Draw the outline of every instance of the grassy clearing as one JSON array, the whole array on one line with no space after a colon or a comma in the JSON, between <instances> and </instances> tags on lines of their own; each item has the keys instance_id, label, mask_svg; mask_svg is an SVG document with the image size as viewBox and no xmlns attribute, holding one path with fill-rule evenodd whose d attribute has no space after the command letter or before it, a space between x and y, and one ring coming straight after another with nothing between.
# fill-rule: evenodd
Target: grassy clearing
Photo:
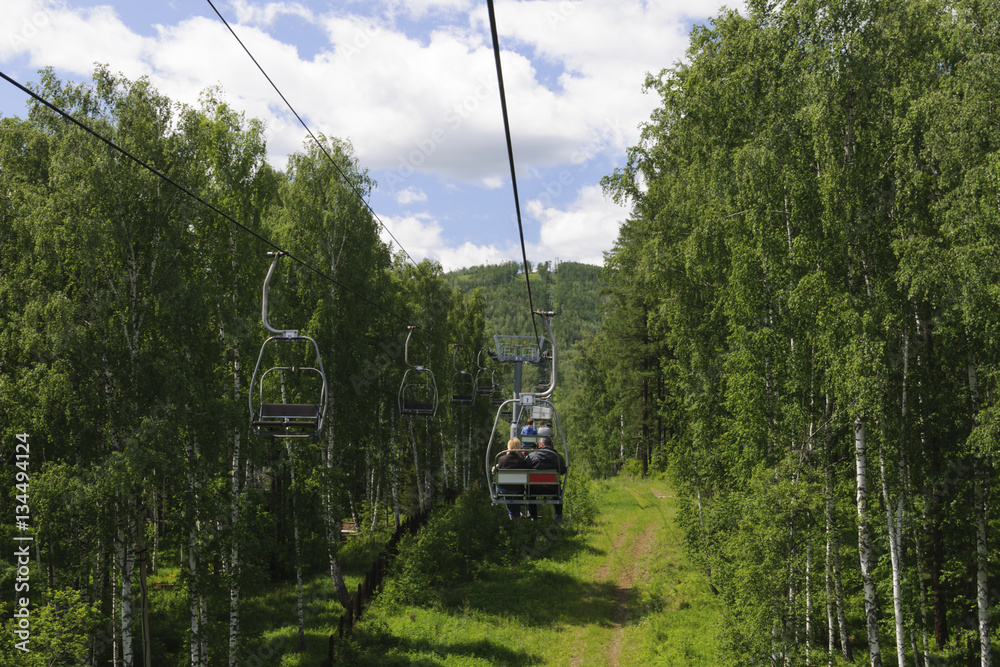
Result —
<instances>
[{"instance_id":1,"label":"grassy clearing","mask_svg":"<svg viewBox=\"0 0 1000 667\"><path fill-rule=\"evenodd\" d=\"M498 530L502 554L493 553L468 577L438 579L417 605L388 590L366 614L351 641L340 645L339 658L343 664L398 665L605 665L622 664L663 665L718 664L716 639L721 613L718 600L709 593L702 573L683 551L681 534L673 522L677 501L664 481L642 481L624 478L592 485L591 494L599 512L593 525L558 527L550 521L551 511L538 522L507 522L502 507L475 507L476 525L471 531ZM433 544L434 550L447 551L445 540Z\"/></svg>"},{"instance_id":2,"label":"grassy clearing","mask_svg":"<svg viewBox=\"0 0 1000 667\"><path fill-rule=\"evenodd\" d=\"M303 588L306 650L298 653L296 590L295 581L263 581L243 587L241 626L243 642L243 665L279 665L283 667L315 667L328 656L329 636L335 632L343 609L335 597L328 574L316 570L306 575ZM152 653L154 664L164 666L189 664L190 601L182 570L177 567L160 567L157 573L149 576ZM208 578L207 583L208 599L208 647L211 664L226 664L228 660L228 593L221 579ZM367 570L387 541L391 531L383 526L374 537L362 536L350 539L340 547L339 557L348 589L354 591Z\"/></svg>"},{"instance_id":3,"label":"grassy clearing","mask_svg":"<svg viewBox=\"0 0 1000 667\"><path fill-rule=\"evenodd\" d=\"M541 521L509 522L502 507L492 507L484 493L468 495L436 514L418 536L405 542L393 575L348 640L337 643L338 665L569 665L573 667L616 665L718 665L716 633L721 616L718 599L708 592L703 573L684 553L681 533L673 522L677 501L665 480L619 479L573 486L567 500L567 526L553 524L551 508L543 508ZM266 584L243 591L244 664L316 667L325 659L342 610L324 573L313 573L304 584L306 650L298 653L295 580ZM185 588L179 584L153 592L154 646L157 664L185 664L189 602ZM384 541L382 536L374 540L352 539L342 548L340 560L352 592ZM227 629L226 606L217 603L209 626L211 662L225 662ZM175 584L179 570L163 570L150 584ZM215 600L224 600L224 591L218 590Z\"/></svg>"}]
</instances>

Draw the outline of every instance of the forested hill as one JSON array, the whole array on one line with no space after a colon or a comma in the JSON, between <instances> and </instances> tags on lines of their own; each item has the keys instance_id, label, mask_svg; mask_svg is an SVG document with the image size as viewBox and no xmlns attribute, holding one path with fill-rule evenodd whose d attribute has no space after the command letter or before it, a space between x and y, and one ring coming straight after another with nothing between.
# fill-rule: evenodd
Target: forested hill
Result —
<instances>
[{"instance_id":1,"label":"forested hill","mask_svg":"<svg viewBox=\"0 0 1000 667\"><path fill-rule=\"evenodd\" d=\"M535 309L555 311L556 315L553 326L560 352L567 352L573 344L596 331L602 318L601 293L604 286L601 267L573 262L560 262L556 271L551 271L548 262L542 262L528 276ZM445 280L466 293L482 287L485 299L484 315L487 333L526 334L533 332L528 303L526 278L519 263L511 261L502 264L470 267L445 274Z\"/></svg>"},{"instance_id":2,"label":"forested hill","mask_svg":"<svg viewBox=\"0 0 1000 667\"><path fill-rule=\"evenodd\" d=\"M601 267L573 262L560 262L556 271L550 271L549 262L541 262L529 276L534 309L554 311L553 329L558 349L558 374L555 401L565 430L572 441L577 430L571 418L568 422L565 415L578 414L573 408L582 385L577 343L594 335L600 328L604 312L602 295L605 285ZM483 294L485 330L487 334L533 335L525 276L519 263L511 261L503 264L471 267L446 274L444 279L467 294L481 288ZM512 369L504 368L502 382L509 382ZM530 381L543 379L529 372L525 379Z\"/></svg>"}]
</instances>

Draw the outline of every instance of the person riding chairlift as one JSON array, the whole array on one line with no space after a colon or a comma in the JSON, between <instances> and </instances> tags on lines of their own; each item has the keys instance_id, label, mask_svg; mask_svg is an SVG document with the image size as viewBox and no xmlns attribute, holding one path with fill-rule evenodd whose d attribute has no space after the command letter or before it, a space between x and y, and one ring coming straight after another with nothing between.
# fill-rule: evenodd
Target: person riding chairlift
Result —
<instances>
[{"instance_id":1,"label":"person riding chairlift","mask_svg":"<svg viewBox=\"0 0 1000 667\"><path fill-rule=\"evenodd\" d=\"M526 455L525 459L527 469L557 470L559 474L566 474L567 466L564 459L552 446L551 436L541 436L538 442L537 448ZM538 490L542 493L556 495L559 491L558 484L541 486ZM563 524L563 506L560 502L554 506L556 524ZM528 504L528 517L535 521L538 517L537 504Z\"/></svg>"},{"instance_id":2,"label":"person riding chairlift","mask_svg":"<svg viewBox=\"0 0 1000 667\"><path fill-rule=\"evenodd\" d=\"M516 438L512 438L508 443L507 447L508 451L500 457L494 469L494 474L496 469L523 469L528 467L524 455L520 452L521 446L521 442ZM503 485L498 489L505 494L518 494L523 496L525 489L523 485ZM521 504L506 504L509 519L513 520L521 518Z\"/></svg>"}]
</instances>

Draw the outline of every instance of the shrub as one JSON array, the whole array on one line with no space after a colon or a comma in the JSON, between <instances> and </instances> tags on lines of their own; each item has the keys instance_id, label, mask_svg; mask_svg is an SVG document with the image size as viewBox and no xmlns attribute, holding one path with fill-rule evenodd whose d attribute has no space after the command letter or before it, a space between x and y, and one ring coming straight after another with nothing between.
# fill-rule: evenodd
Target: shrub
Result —
<instances>
[{"instance_id":1,"label":"shrub","mask_svg":"<svg viewBox=\"0 0 1000 667\"><path fill-rule=\"evenodd\" d=\"M502 528L506 518L505 513L491 505L488 496L481 492L468 492L459 497L454 504L435 513L417 535L403 541L390 578L383 593L383 598L391 603L425 604L441 599L441 593L456 583L473 580L490 567L510 560L514 551L510 544L508 532Z\"/></svg>"}]
</instances>

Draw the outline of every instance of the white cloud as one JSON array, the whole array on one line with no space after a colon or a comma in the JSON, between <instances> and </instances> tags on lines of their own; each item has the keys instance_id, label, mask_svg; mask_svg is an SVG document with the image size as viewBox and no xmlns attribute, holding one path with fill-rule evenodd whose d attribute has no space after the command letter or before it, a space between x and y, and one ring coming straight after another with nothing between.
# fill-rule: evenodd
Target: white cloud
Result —
<instances>
[{"instance_id":1,"label":"white cloud","mask_svg":"<svg viewBox=\"0 0 1000 667\"><path fill-rule=\"evenodd\" d=\"M484 6L467 0L390 0L372 5L361 3L258 2L231 0L228 19L249 49L315 131L350 138L362 163L372 169L417 170L480 186L494 187L508 177L493 53ZM638 139L638 124L646 120L659 101L640 92L645 73L669 66L682 56L687 40L682 15L696 10L711 13L718 3L701 0L694 5L630 0L620 2L551 0L502 1L496 7L515 156L519 169L568 163L585 146L592 156L619 154ZM144 38L130 30L109 6L49 9L39 0L8 0L5 9L14 36L23 23L33 38L0 40L0 59L28 51L33 66L48 65L85 76L99 60L132 78L146 74L167 95L192 104L207 86L220 85L234 105L270 122L272 161L281 166L284 153L298 148L305 133L222 24L209 15L159 27L156 37ZM291 40L284 42L269 33L277 17L292 15L316 26L328 37L310 61L303 58ZM394 20L404 14L414 19L434 14L433 28L412 38L402 28L413 30L411 22ZM610 122L621 131L601 135ZM35 35L33 21L43 23ZM361 8L370 15L349 13Z\"/></svg>"},{"instance_id":2,"label":"white cloud","mask_svg":"<svg viewBox=\"0 0 1000 667\"><path fill-rule=\"evenodd\" d=\"M280 16L290 15L299 17L311 22L314 18L313 13L306 7L300 3L272 2L262 5L249 3L245 0L232 0L228 3L235 12L237 22L243 24L253 24L266 26L270 25Z\"/></svg>"},{"instance_id":3,"label":"white cloud","mask_svg":"<svg viewBox=\"0 0 1000 667\"><path fill-rule=\"evenodd\" d=\"M599 265L603 264L603 252L611 249L618 235L620 224L627 218L627 211L605 197L600 186L584 186L575 200L563 210L548 204L544 198L532 200L526 208L530 218L527 224L529 231L532 219L539 224L539 243L528 243L527 252L531 263L555 259ZM452 245L444 235L442 227L431 213L424 212L400 217L381 217L383 222L391 231L398 244L383 230L380 237L387 243L392 243L396 252L400 243L415 261L427 258L438 260L446 271L462 267L521 260L520 247L513 240L502 246L494 244L478 245L468 241L458 245Z\"/></svg>"},{"instance_id":4,"label":"white cloud","mask_svg":"<svg viewBox=\"0 0 1000 667\"><path fill-rule=\"evenodd\" d=\"M510 178L486 7L472 0L280 1L229 0L224 9L232 27L314 132L349 139L363 168L388 174L379 183L403 206L435 200L433 189L508 188ZM638 125L647 119L660 100L641 91L645 73L668 67L683 57L687 42L686 16L717 14L719 0L691 0L685 4L643 0L497 0L496 8L515 159L519 177L569 165L595 167L621 161L625 148L638 142ZM53 66L60 74L88 78L96 60L133 79L145 75L165 96L195 106L202 90L217 85L233 107L266 122L270 160L283 169L287 153L300 150L307 134L223 25L209 11L161 26L148 38L126 25L110 5L82 6L94 0L4 0L6 33L0 27L0 62L26 58L32 67ZM529 208L540 225L539 256L601 263L601 251L610 249L624 212L603 199L599 188L581 182L578 201L559 210L550 202L534 201ZM460 266L519 257L519 249L473 244L449 245L443 227L449 214L426 204L426 212L396 219L408 251ZM288 15L316 27L316 31L288 32ZM416 187L406 180L415 173L432 179L435 186ZM307 32L314 41L302 47L313 56L303 56L296 44Z\"/></svg>"},{"instance_id":5,"label":"white cloud","mask_svg":"<svg viewBox=\"0 0 1000 667\"><path fill-rule=\"evenodd\" d=\"M383 224L392 232L392 237L383 229L380 234L383 241L392 245L394 252L398 252L400 243L417 263L426 257L438 261L446 272L463 267L504 262L520 254L511 244L504 248L500 248L493 244L479 245L469 242L465 242L457 246L451 246L444 237L442 227L428 212L407 216L392 218L382 217ZM398 243L394 243L393 236Z\"/></svg>"},{"instance_id":6,"label":"white cloud","mask_svg":"<svg viewBox=\"0 0 1000 667\"><path fill-rule=\"evenodd\" d=\"M395 193L394 197L397 202L404 205L416 202L426 202L428 198L426 194L421 188L409 187Z\"/></svg>"},{"instance_id":7,"label":"white cloud","mask_svg":"<svg viewBox=\"0 0 1000 667\"><path fill-rule=\"evenodd\" d=\"M114 71L123 71L132 79L150 72L145 60L153 45L149 40L134 33L120 19L111 7L101 6L83 9L53 8L48 2L19 0L11 0L4 4L5 23L8 28L8 33L0 38L0 61L27 54L30 65L35 68L50 66L58 70L83 75L92 74L95 63L109 63Z\"/></svg>"},{"instance_id":8,"label":"white cloud","mask_svg":"<svg viewBox=\"0 0 1000 667\"><path fill-rule=\"evenodd\" d=\"M537 257L544 258L558 257L562 260L566 260L599 265L603 263L603 252L611 249L618 236L620 224L627 218L628 211L605 197L600 185L584 186L575 200L564 210L547 205L543 199L532 200L527 207L531 216L540 223L540 242L532 247L531 253Z\"/></svg>"}]
</instances>

